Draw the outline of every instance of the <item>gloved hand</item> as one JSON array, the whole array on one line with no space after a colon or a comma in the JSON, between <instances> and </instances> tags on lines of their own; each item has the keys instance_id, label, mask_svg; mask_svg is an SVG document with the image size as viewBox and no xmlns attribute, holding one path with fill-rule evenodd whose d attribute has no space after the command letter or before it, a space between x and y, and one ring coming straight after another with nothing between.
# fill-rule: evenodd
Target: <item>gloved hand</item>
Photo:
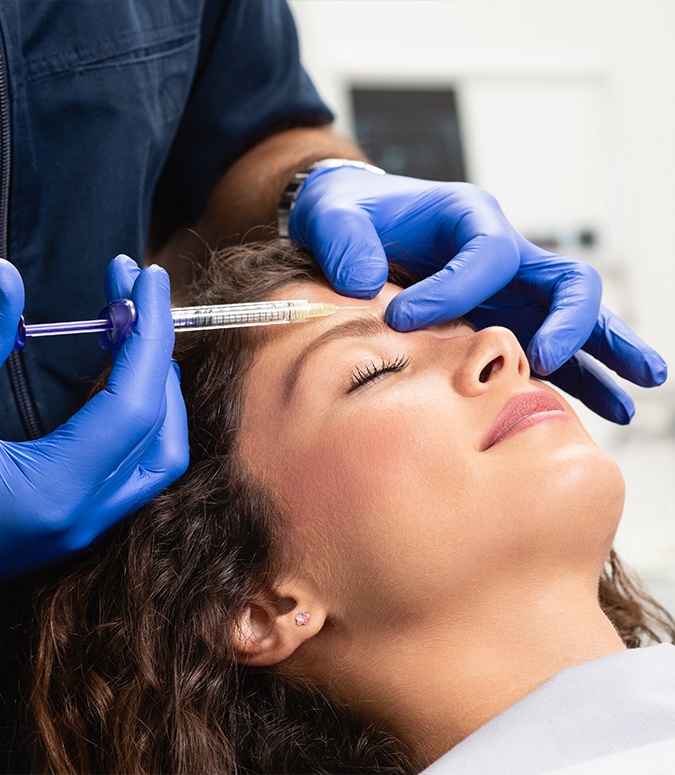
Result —
<instances>
[{"instance_id":1,"label":"gloved hand","mask_svg":"<svg viewBox=\"0 0 675 775\"><path fill-rule=\"evenodd\" d=\"M625 425L635 412L632 400L592 358L596 358L628 380L649 388L666 380L667 366L658 354L600 304L602 288L598 273L588 264L551 253L528 242L514 230L491 195L471 184L434 182L392 175L382 175L350 166L313 170L300 190L288 221L290 238L308 247L317 257L334 288L345 295L369 299L377 294L387 278L388 260L400 264L421 280L395 297L386 310L387 321L396 330L409 331L463 316L479 328L496 324L515 331L536 375L545 376L606 419Z\"/></svg>"},{"instance_id":2,"label":"gloved hand","mask_svg":"<svg viewBox=\"0 0 675 775\"><path fill-rule=\"evenodd\" d=\"M131 259L121 255L110 264L106 278L107 299L130 297L138 308L138 320L125 344L114 354L114 364L106 386L66 423L42 439L26 442L0 442L0 577L9 577L80 551L121 519L149 501L185 471L188 460L187 425L177 368L171 359L175 331L170 313L168 275L156 265L141 271ZM24 300L23 284L15 267L0 259L0 363L4 363L12 348Z\"/></svg>"}]
</instances>

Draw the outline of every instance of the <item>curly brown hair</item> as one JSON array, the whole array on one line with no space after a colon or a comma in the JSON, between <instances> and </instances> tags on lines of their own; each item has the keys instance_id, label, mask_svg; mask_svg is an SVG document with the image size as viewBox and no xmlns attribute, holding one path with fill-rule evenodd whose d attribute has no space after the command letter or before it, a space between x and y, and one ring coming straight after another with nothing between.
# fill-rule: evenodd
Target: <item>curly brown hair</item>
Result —
<instances>
[{"instance_id":1,"label":"curly brown hair","mask_svg":"<svg viewBox=\"0 0 675 775\"><path fill-rule=\"evenodd\" d=\"M269 668L242 666L236 660L227 634L250 600L265 593L287 568L280 517L269 496L249 478L239 461L237 447L245 374L265 333L254 329L233 329L217 332L181 334L176 349L190 421L191 464L186 474L171 488L131 518L116 533L41 587L35 604L37 638L32 661L32 684L28 701L36 770L58 773L102 772L117 773L412 773L410 752L376 720L357 716L316 689ZM217 255L193 289L192 297L200 303L231 303L264 299L292 282L322 277L311 256L284 241L240 247ZM665 637L675 640L675 621L638 586L612 551L598 588L601 605L630 649Z\"/></svg>"}]
</instances>

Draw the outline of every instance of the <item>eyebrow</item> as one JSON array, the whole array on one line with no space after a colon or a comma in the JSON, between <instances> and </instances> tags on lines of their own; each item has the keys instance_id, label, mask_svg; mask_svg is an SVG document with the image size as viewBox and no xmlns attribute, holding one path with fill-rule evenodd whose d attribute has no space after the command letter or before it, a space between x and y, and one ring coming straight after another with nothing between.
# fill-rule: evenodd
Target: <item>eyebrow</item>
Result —
<instances>
[{"instance_id":1,"label":"eyebrow","mask_svg":"<svg viewBox=\"0 0 675 775\"><path fill-rule=\"evenodd\" d=\"M310 343L295 359L286 373L283 382L282 396L284 405L289 403L301 372L308 359L320 348L338 339L368 337L393 331L386 322L384 313L376 315L372 314L356 317L325 331Z\"/></svg>"}]
</instances>

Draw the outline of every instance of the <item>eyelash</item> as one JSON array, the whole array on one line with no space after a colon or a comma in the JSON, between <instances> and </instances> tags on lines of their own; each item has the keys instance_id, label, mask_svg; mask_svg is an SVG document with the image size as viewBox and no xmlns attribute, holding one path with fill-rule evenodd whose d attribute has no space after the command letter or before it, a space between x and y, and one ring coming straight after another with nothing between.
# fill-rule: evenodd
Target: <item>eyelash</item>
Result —
<instances>
[{"instance_id":1,"label":"eyelash","mask_svg":"<svg viewBox=\"0 0 675 775\"><path fill-rule=\"evenodd\" d=\"M382 359L379 365L371 361L366 367L358 366L352 374L350 380L350 392L355 390L377 380L377 378L387 373L395 373L403 370L410 364L410 359L404 356L400 356L393 360L388 360Z\"/></svg>"}]
</instances>

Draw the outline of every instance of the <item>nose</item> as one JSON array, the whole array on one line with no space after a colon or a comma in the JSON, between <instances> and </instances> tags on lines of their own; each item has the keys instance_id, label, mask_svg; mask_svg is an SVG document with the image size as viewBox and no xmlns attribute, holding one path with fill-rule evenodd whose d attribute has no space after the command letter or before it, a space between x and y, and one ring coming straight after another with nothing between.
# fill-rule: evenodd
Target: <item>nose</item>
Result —
<instances>
[{"instance_id":1,"label":"nose","mask_svg":"<svg viewBox=\"0 0 675 775\"><path fill-rule=\"evenodd\" d=\"M468 397L479 395L492 387L493 383L498 380L521 377L528 380L530 374L530 369L525 355L518 341L512 332L502 327L489 327L474 333L467 338L467 349L463 358L453 376L453 387L459 393Z\"/></svg>"}]
</instances>

